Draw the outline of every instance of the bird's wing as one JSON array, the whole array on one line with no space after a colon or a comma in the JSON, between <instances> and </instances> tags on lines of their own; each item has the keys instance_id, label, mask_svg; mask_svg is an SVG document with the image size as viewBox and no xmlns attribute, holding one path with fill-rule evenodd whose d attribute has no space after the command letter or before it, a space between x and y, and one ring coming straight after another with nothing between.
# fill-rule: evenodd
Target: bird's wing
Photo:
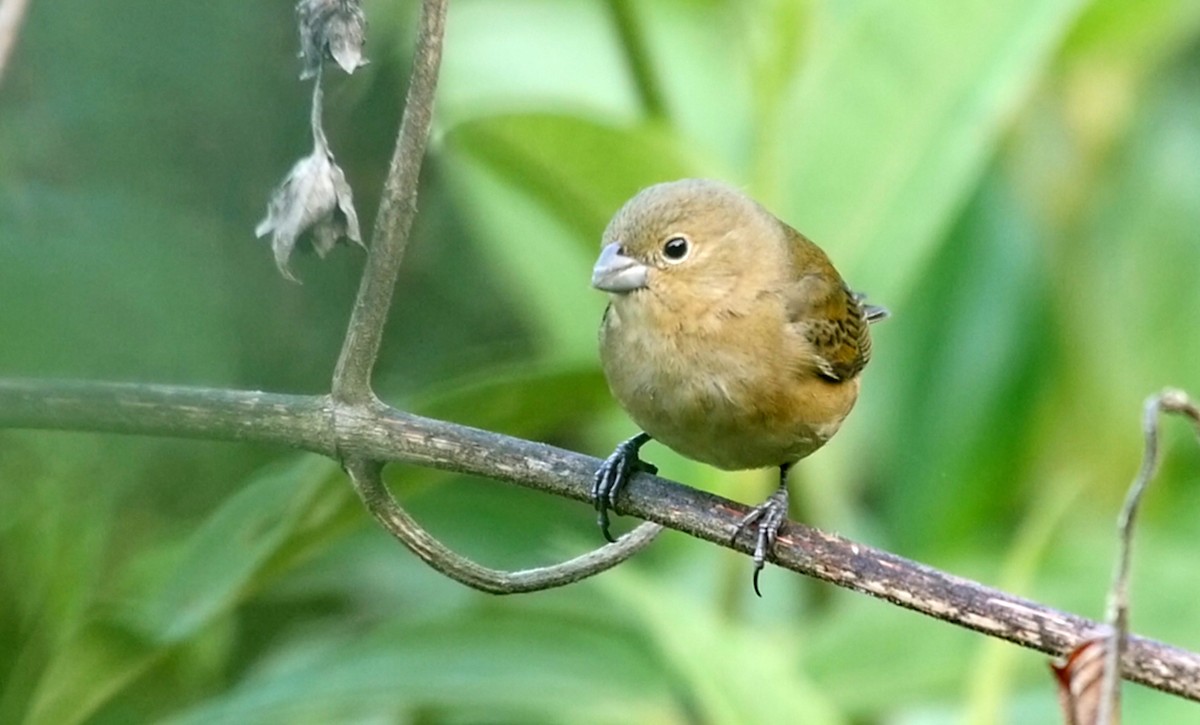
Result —
<instances>
[{"instance_id":1,"label":"bird's wing","mask_svg":"<svg viewBox=\"0 0 1200 725\"><path fill-rule=\"evenodd\" d=\"M798 232L785 225L789 238L794 282L789 283L784 293L788 323L807 340L816 356L815 364L820 375L834 381L848 380L856 376L869 361L872 346L867 323L886 315L886 311L877 307L864 307L860 296L849 290L822 250Z\"/></svg>"}]
</instances>

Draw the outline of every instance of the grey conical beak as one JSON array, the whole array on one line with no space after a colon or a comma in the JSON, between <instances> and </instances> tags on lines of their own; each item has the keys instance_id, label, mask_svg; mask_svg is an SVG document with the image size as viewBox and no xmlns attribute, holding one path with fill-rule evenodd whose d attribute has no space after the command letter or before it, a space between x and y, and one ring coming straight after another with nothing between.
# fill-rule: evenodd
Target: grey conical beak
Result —
<instances>
[{"instance_id":1,"label":"grey conical beak","mask_svg":"<svg viewBox=\"0 0 1200 725\"><path fill-rule=\"evenodd\" d=\"M648 267L634 259L620 253L620 244L611 242L603 248L594 268L591 283L597 289L614 293L625 293L647 287Z\"/></svg>"}]
</instances>

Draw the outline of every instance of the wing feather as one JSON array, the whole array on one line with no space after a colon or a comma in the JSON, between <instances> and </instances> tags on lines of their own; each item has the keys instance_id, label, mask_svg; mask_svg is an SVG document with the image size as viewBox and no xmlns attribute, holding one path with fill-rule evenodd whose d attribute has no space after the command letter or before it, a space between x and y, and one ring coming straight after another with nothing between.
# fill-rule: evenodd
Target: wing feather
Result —
<instances>
[{"instance_id":1,"label":"wing feather","mask_svg":"<svg viewBox=\"0 0 1200 725\"><path fill-rule=\"evenodd\" d=\"M868 324L886 316L884 308L862 304L863 296L850 290L822 250L797 231L784 225L788 236L795 282L785 290L788 324L804 336L814 353L819 374L832 381L852 380L870 360L871 342Z\"/></svg>"}]
</instances>

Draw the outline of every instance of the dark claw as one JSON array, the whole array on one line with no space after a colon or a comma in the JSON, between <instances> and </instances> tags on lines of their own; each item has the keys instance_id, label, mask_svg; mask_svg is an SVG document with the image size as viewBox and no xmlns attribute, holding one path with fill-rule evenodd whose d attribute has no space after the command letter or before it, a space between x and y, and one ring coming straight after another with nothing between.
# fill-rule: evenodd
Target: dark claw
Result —
<instances>
[{"instance_id":1,"label":"dark claw","mask_svg":"<svg viewBox=\"0 0 1200 725\"><path fill-rule=\"evenodd\" d=\"M730 539L731 544L744 531L756 523L755 546L753 554L753 585L756 595L762 596L759 587L759 576L764 567L767 555L773 548L778 536L779 531L787 517L788 507L788 492L785 485L781 485L765 502L752 510L740 520Z\"/></svg>"},{"instance_id":2,"label":"dark claw","mask_svg":"<svg viewBox=\"0 0 1200 725\"><path fill-rule=\"evenodd\" d=\"M597 522L605 539L612 544L615 540L610 533L608 512L609 508L615 507L618 494L632 476L638 472L657 473L657 467L640 459L638 454L641 446L650 440L650 436L643 432L620 444L598 469L595 475L591 491L591 496L597 515Z\"/></svg>"}]
</instances>

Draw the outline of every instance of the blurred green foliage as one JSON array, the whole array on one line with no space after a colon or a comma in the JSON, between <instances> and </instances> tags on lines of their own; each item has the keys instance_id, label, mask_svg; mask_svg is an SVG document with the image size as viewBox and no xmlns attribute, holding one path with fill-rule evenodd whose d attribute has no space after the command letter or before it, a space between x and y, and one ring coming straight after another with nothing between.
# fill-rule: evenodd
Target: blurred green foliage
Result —
<instances>
[{"instance_id":1,"label":"blurred green foliage","mask_svg":"<svg viewBox=\"0 0 1200 725\"><path fill-rule=\"evenodd\" d=\"M451 10L438 115L416 226L379 367L384 398L417 411L604 455L633 427L612 404L598 371L593 336L605 300L586 283L601 229L619 203L647 183L693 174L739 183L825 247L851 282L895 313L879 332L859 408L835 441L794 472L804 519L941 568L1087 615L1100 615L1112 557L1114 512L1140 457L1139 401L1166 384L1200 391L1200 5L1192 0L656 0L626 4L632 19L623 34L602 0L456 0ZM0 723L568 722L1057 723L1046 658L777 570L766 573L766 599L753 599L746 559L672 534L627 567L565 590L501 599L471 592L427 569L370 523L333 463L246 445L0 431ZM307 86L299 83L290 3L36 0L0 92L0 374L182 383L314 393L326 390L363 257L355 248L294 261L304 286L283 282L253 230L272 186L307 148ZM587 507L488 482L393 466L394 489L436 535L491 566L546 563L600 543ZM1133 619L1136 631L1198 650L1200 452L1180 426L1168 426L1165 463L1137 537ZM371 66L327 91L329 137L355 189L361 217L371 220L397 125L416 5L369 1ZM753 502L771 486L767 473L724 474L653 448L665 475ZM1131 686L1125 690L1129 722L1191 722L1196 706ZM631 73L631 43L645 43L647 74Z\"/></svg>"}]
</instances>

